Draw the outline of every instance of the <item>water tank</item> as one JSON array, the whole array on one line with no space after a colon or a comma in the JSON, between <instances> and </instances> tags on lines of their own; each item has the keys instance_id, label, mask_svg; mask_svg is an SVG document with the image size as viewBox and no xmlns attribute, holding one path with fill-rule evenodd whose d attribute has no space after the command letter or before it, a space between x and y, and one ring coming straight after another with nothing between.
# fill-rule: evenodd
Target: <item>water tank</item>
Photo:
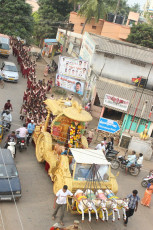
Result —
<instances>
[{"instance_id":1,"label":"water tank","mask_svg":"<svg viewBox=\"0 0 153 230\"><path fill-rule=\"evenodd\" d=\"M109 22L113 22L114 18L115 15L112 13L108 13L107 18L108 23Z\"/></svg>"},{"instance_id":2,"label":"water tank","mask_svg":"<svg viewBox=\"0 0 153 230\"><path fill-rule=\"evenodd\" d=\"M120 24L124 23L123 22L124 17L121 15L117 15L116 18L115 23Z\"/></svg>"}]
</instances>

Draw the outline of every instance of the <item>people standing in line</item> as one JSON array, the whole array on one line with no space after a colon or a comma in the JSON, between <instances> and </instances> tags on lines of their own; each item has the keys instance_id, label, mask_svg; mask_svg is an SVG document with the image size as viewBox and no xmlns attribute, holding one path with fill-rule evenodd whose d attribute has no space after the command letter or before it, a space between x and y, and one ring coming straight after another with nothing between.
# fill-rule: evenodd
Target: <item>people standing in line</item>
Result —
<instances>
[{"instance_id":1,"label":"people standing in line","mask_svg":"<svg viewBox=\"0 0 153 230\"><path fill-rule=\"evenodd\" d=\"M30 120L32 121L28 124L27 128L28 132L27 141L27 145L29 145L29 141L34 131L35 127L34 120Z\"/></svg>"},{"instance_id":2,"label":"people standing in line","mask_svg":"<svg viewBox=\"0 0 153 230\"><path fill-rule=\"evenodd\" d=\"M124 225L127 226L128 220L128 219L131 215L132 217L135 211L136 212L138 208L138 202L140 199L138 195L138 191L137 190L133 190L132 194L131 194L127 197L129 200L128 206L129 208L126 212L126 220L124 221Z\"/></svg>"},{"instance_id":3,"label":"people standing in line","mask_svg":"<svg viewBox=\"0 0 153 230\"><path fill-rule=\"evenodd\" d=\"M142 197L141 204L147 207L150 207L151 199L151 197L153 193L153 182L151 182L150 184L149 182L147 189L146 188L145 192L143 199Z\"/></svg>"},{"instance_id":4,"label":"people standing in line","mask_svg":"<svg viewBox=\"0 0 153 230\"><path fill-rule=\"evenodd\" d=\"M66 185L64 185L62 189L61 189L57 192L55 197L54 202L53 208L55 209L54 213L52 215L52 219L55 220L56 216L57 213L59 209L61 209L60 222L60 223L63 227L64 224L63 221L64 215L66 208L67 200L67 196L73 196L73 194L68 190L68 186Z\"/></svg>"},{"instance_id":5,"label":"people standing in line","mask_svg":"<svg viewBox=\"0 0 153 230\"><path fill-rule=\"evenodd\" d=\"M88 133L87 142L88 140L88 145L90 145L93 139L94 135L94 129L91 129Z\"/></svg>"}]
</instances>

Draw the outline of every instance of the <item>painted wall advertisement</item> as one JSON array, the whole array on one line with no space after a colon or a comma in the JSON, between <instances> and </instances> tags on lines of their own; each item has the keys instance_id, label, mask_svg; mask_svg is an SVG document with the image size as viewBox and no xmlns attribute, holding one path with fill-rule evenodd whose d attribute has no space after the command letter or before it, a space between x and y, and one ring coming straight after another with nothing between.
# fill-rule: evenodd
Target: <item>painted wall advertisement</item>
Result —
<instances>
[{"instance_id":1,"label":"painted wall advertisement","mask_svg":"<svg viewBox=\"0 0 153 230\"><path fill-rule=\"evenodd\" d=\"M58 73L61 75L67 76L78 79L85 80L86 80L87 75L88 71L88 62L80 59L71 58L62 56L60 56L59 59Z\"/></svg>"},{"instance_id":2,"label":"painted wall advertisement","mask_svg":"<svg viewBox=\"0 0 153 230\"><path fill-rule=\"evenodd\" d=\"M118 109L125 111L127 111L129 105L129 101L115 96L107 94L105 94L104 101L104 105L107 105L112 107Z\"/></svg>"},{"instance_id":3,"label":"painted wall advertisement","mask_svg":"<svg viewBox=\"0 0 153 230\"><path fill-rule=\"evenodd\" d=\"M56 74L56 80L55 82L56 86L63 88L72 92L76 93L80 95L83 95L84 89L84 82L82 82L76 79L68 77L69 76L65 76L60 74Z\"/></svg>"}]
</instances>

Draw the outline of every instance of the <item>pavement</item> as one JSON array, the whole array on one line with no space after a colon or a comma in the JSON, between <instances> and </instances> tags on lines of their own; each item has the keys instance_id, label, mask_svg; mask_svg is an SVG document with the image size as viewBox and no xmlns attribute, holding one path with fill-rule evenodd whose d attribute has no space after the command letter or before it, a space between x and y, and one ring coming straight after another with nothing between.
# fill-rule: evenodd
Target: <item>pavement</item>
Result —
<instances>
[{"instance_id":1,"label":"pavement","mask_svg":"<svg viewBox=\"0 0 153 230\"><path fill-rule=\"evenodd\" d=\"M27 150L21 152L17 151L17 155L15 161L20 177L22 189L22 198L17 202L0 202L0 230L24 230L22 229L31 230L49 230L52 225L56 222L58 222L58 217L56 221L52 221L51 216L53 212L53 202L54 196L52 188L53 186L51 181L44 169L44 164L38 163L36 159L34 146L31 143ZM138 210L129 220L128 226L124 228L123 220L116 220L113 224L110 217L109 221L104 223L100 221L96 222L94 214L92 217L92 222L88 223L88 216L85 214L85 222L81 223L81 215L73 215L69 212L65 214L64 222L66 226L72 224L75 219L79 220L82 230L123 230L127 229L134 230L140 229L141 230L152 229L153 224L153 220L152 216L153 212L153 200L152 200L150 209L139 205ZM13 110L12 114L13 118L12 130L20 127L22 123L19 118L19 113L22 102L23 94L26 87L26 80L21 77L18 83L5 83L5 88L0 90L0 108L2 109L7 99L11 99ZM153 160L149 161L144 161L144 166L138 176L134 177L130 175L125 176L125 172L120 169L112 172L116 175L118 170L120 173L117 178L119 189L118 196L122 198L126 197L134 189L138 189L140 198L142 198L145 190L141 185L142 178L148 174L148 170L153 167ZM37 63L37 75L38 79L43 79L43 71L46 63L42 61ZM94 119L88 127L93 127L97 125L97 120ZM16 63L16 59L10 55L9 60ZM5 137L1 144L1 148L4 145ZM120 210L121 218L123 213ZM0 65L1 63L3 59L0 59ZM96 143L93 143L94 146Z\"/></svg>"}]
</instances>

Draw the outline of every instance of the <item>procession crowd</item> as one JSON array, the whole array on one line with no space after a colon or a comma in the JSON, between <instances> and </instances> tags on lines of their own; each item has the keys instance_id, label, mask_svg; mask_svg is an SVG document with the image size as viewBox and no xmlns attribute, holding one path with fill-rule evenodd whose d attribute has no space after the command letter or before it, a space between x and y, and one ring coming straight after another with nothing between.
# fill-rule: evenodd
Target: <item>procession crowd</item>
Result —
<instances>
[{"instance_id":1,"label":"procession crowd","mask_svg":"<svg viewBox=\"0 0 153 230\"><path fill-rule=\"evenodd\" d=\"M39 125L44 122L47 114L47 110L46 110L44 102L47 98L47 93L51 93L52 83L53 83L52 78L49 79L47 83L46 83L45 79L41 80L37 80L36 71L36 62L32 60L30 53L30 49L24 46L21 42L16 39L12 39L12 45L13 55L18 58L17 59L19 66L20 64L20 69L23 77L28 79L27 80L27 87L25 91L24 90L23 102L20 113L20 119L25 121L26 125L27 125L33 120L35 125ZM46 78L46 69L44 75Z\"/></svg>"}]
</instances>

